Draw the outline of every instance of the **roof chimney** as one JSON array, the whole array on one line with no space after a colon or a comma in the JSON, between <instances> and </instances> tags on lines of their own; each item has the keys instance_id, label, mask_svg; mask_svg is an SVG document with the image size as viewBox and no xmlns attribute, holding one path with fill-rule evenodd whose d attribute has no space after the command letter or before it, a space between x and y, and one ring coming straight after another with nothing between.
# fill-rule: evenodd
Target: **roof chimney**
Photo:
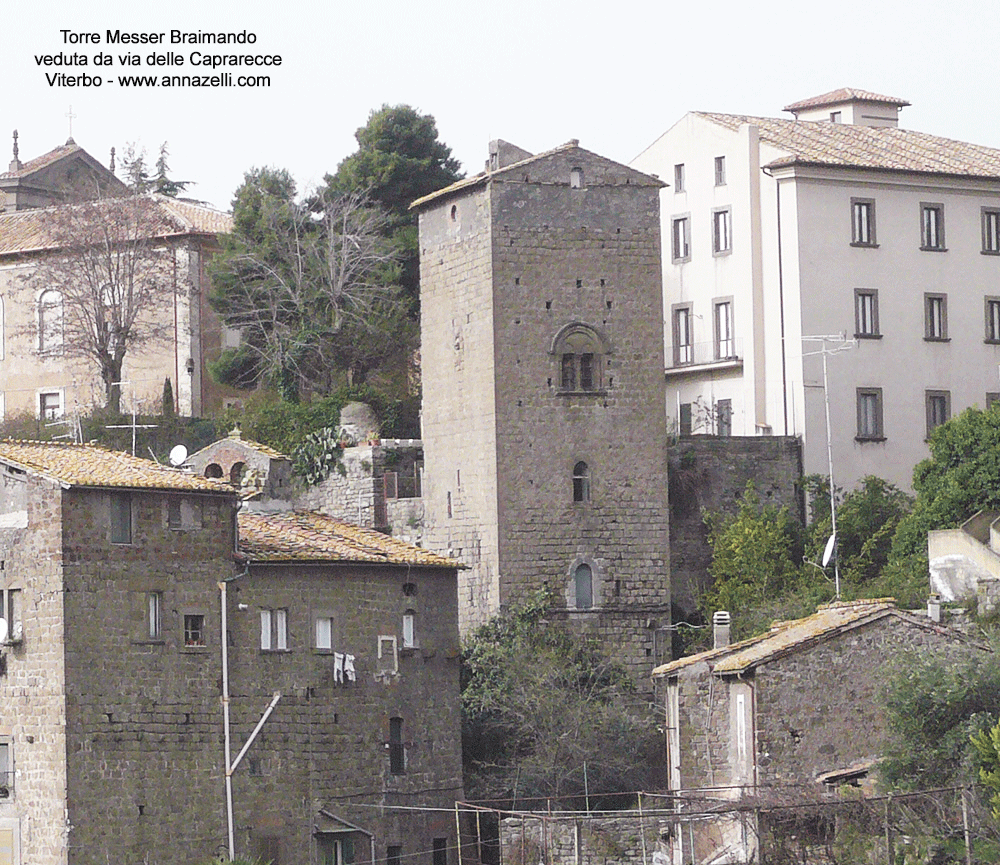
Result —
<instances>
[{"instance_id":1,"label":"roof chimney","mask_svg":"<svg viewBox=\"0 0 1000 865\"><path fill-rule=\"evenodd\" d=\"M720 610L715 612L713 616L713 648L717 649L727 647L730 643L730 631L731 617L729 612Z\"/></svg>"}]
</instances>

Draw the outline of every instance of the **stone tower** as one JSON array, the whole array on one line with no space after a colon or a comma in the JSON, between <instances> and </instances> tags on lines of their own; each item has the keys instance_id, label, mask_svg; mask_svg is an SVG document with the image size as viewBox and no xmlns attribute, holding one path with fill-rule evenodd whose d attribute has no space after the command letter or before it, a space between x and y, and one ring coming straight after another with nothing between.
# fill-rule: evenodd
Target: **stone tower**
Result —
<instances>
[{"instance_id":1,"label":"stone tower","mask_svg":"<svg viewBox=\"0 0 1000 865\"><path fill-rule=\"evenodd\" d=\"M496 140L484 172L414 202L420 218L425 537L431 549L452 553L469 567L459 575L460 622L464 634L505 606L547 584L560 601L550 618L567 619L575 630L597 636L640 678L669 653L670 600L664 362L659 203L661 181L582 149L575 140L538 156Z\"/></svg>"}]
</instances>

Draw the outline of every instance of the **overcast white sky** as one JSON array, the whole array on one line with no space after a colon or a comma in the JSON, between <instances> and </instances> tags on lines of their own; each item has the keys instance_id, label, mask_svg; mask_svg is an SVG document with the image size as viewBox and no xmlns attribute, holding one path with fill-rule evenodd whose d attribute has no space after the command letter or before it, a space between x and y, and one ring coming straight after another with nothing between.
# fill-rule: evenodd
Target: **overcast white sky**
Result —
<instances>
[{"instance_id":1,"label":"overcast white sky","mask_svg":"<svg viewBox=\"0 0 1000 865\"><path fill-rule=\"evenodd\" d=\"M318 182L355 148L354 131L382 103L408 103L436 118L440 135L470 174L482 169L489 138L502 137L536 153L575 137L587 148L626 163L690 109L781 116L785 104L847 85L910 100L900 119L905 127L1000 148L1000 92L996 74L1000 37L1000 0L875 0L853 4L782 0L685 0L595 2L414 0L223 3L187 0L164 3L54 0L39 8L22 1L6 11L0 77L5 82L0 137L0 170L10 161L10 131L18 128L22 162L64 142L72 104L74 139L101 161L130 141L146 146L152 160L162 140L169 141L173 177L198 181L188 193L225 209L246 168L268 164L288 168L304 187ZM208 74L209 68L123 68L117 55L129 53L242 53L241 46L106 46L107 29L135 31L251 31L258 37L253 52L282 55L268 89L127 87L107 82L99 88L49 86L44 73L121 75ZM38 66L35 55L83 52L92 63L85 67ZM101 33L101 46L64 45L61 29ZM111 68L92 66L98 49L114 56Z\"/></svg>"}]
</instances>

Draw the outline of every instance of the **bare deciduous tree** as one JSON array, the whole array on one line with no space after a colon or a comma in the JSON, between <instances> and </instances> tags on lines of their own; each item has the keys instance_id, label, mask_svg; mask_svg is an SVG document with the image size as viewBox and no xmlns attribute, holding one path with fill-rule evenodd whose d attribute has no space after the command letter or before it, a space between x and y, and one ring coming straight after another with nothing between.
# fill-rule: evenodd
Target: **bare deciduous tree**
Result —
<instances>
[{"instance_id":1,"label":"bare deciduous tree","mask_svg":"<svg viewBox=\"0 0 1000 865\"><path fill-rule=\"evenodd\" d=\"M129 194L54 208L46 215L44 226L46 244L51 250L25 279L36 309L31 323L25 328L39 353L91 360L97 367L105 390L107 408L119 412L123 362L128 355L164 344L172 331L175 287L170 266L170 252L161 239L172 227L153 196Z\"/></svg>"},{"instance_id":2,"label":"bare deciduous tree","mask_svg":"<svg viewBox=\"0 0 1000 865\"><path fill-rule=\"evenodd\" d=\"M359 193L337 194L326 191L314 197L306 204L275 195L265 195L255 202L255 238L236 237L213 264L213 304L228 326L241 331L241 355L251 368L250 379L263 379L277 386L286 400L297 401L300 384L315 377L324 363L342 364L346 357L362 374L367 357L398 337L393 332L379 332L372 343L370 330L383 322L396 323L395 311L407 303L396 285L398 253L382 235L386 215Z\"/></svg>"}]
</instances>

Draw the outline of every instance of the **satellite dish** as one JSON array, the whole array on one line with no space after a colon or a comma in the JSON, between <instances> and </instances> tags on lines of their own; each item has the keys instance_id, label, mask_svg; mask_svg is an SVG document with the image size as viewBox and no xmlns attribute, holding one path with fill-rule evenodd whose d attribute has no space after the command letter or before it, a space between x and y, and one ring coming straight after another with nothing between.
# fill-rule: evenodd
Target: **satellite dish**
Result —
<instances>
[{"instance_id":1,"label":"satellite dish","mask_svg":"<svg viewBox=\"0 0 1000 865\"><path fill-rule=\"evenodd\" d=\"M0 617L0 643L6 641L8 634L8 624L6 619Z\"/></svg>"},{"instance_id":2,"label":"satellite dish","mask_svg":"<svg viewBox=\"0 0 1000 865\"><path fill-rule=\"evenodd\" d=\"M827 567L833 556L836 544L836 534L833 532L827 542L822 560L822 567Z\"/></svg>"},{"instance_id":3,"label":"satellite dish","mask_svg":"<svg viewBox=\"0 0 1000 865\"><path fill-rule=\"evenodd\" d=\"M186 460L188 456L188 449L182 444L178 444L172 448L169 454L169 461L173 466L177 467L183 464Z\"/></svg>"}]
</instances>

